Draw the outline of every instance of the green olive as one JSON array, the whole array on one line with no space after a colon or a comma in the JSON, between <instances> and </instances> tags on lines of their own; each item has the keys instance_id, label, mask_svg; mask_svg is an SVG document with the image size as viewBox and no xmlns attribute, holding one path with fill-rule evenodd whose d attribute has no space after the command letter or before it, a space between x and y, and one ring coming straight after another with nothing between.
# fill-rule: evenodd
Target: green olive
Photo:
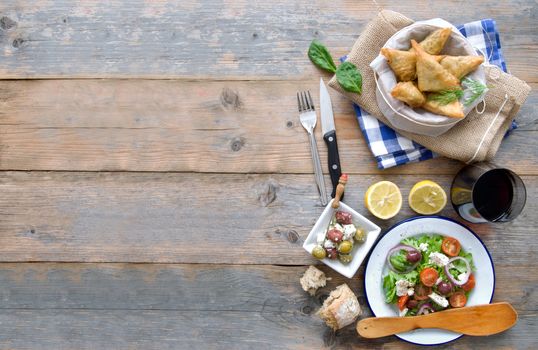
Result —
<instances>
[{"instance_id":1,"label":"green olive","mask_svg":"<svg viewBox=\"0 0 538 350\"><path fill-rule=\"evenodd\" d=\"M339 259L342 263L347 264L351 262L353 257L349 254L339 254Z\"/></svg>"},{"instance_id":2,"label":"green olive","mask_svg":"<svg viewBox=\"0 0 538 350\"><path fill-rule=\"evenodd\" d=\"M314 247L314 248L312 251L312 256L318 259L322 259L326 257L326 251L323 247L318 245L319 246Z\"/></svg>"},{"instance_id":3,"label":"green olive","mask_svg":"<svg viewBox=\"0 0 538 350\"><path fill-rule=\"evenodd\" d=\"M359 228L357 228L357 230L354 236L355 241L360 242L358 243L362 243L365 241L366 237L366 233L363 229Z\"/></svg>"},{"instance_id":4,"label":"green olive","mask_svg":"<svg viewBox=\"0 0 538 350\"><path fill-rule=\"evenodd\" d=\"M338 246L338 251L341 253L345 254L349 253L352 249L353 248L353 244L351 241L345 240L346 241L342 241Z\"/></svg>"}]
</instances>

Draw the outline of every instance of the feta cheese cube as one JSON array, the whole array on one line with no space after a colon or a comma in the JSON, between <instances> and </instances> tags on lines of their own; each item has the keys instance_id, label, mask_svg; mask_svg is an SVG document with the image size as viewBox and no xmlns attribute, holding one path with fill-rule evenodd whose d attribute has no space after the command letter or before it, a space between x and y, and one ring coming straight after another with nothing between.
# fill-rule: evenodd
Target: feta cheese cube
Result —
<instances>
[{"instance_id":1,"label":"feta cheese cube","mask_svg":"<svg viewBox=\"0 0 538 350\"><path fill-rule=\"evenodd\" d=\"M396 291L397 296L401 296L408 295L408 291L412 286L413 288L414 284L406 280L400 279L402 280L399 280L395 283Z\"/></svg>"},{"instance_id":2,"label":"feta cheese cube","mask_svg":"<svg viewBox=\"0 0 538 350\"><path fill-rule=\"evenodd\" d=\"M429 256L429 262L440 267L443 267L448 264L450 259L445 255L441 253L436 252L432 252Z\"/></svg>"},{"instance_id":3,"label":"feta cheese cube","mask_svg":"<svg viewBox=\"0 0 538 350\"><path fill-rule=\"evenodd\" d=\"M331 248L335 248L336 246L336 244L330 240L328 238L323 244L324 248L328 248L327 249Z\"/></svg>"},{"instance_id":4,"label":"feta cheese cube","mask_svg":"<svg viewBox=\"0 0 538 350\"><path fill-rule=\"evenodd\" d=\"M324 242L326 238L326 232L319 232L317 236L316 235L316 240L318 245L323 245Z\"/></svg>"},{"instance_id":5,"label":"feta cheese cube","mask_svg":"<svg viewBox=\"0 0 538 350\"><path fill-rule=\"evenodd\" d=\"M419 246L419 250L420 250L424 252L426 252L427 251L429 246L428 243L420 243Z\"/></svg>"},{"instance_id":6,"label":"feta cheese cube","mask_svg":"<svg viewBox=\"0 0 538 350\"><path fill-rule=\"evenodd\" d=\"M407 313L408 312L408 308L404 308L403 310L399 311L399 315L400 317L404 317Z\"/></svg>"},{"instance_id":7,"label":"feta cheese cube","mask_svg":"<svg viewBox=\"0 0 538 350\"><path fill-rule=\"evenodd\" d=\"M444 308L448 307L449 303L447 299L444 297L435 293L436 292L433 292L427 296L438 305Z\"/></svg>"},{"instance_id":8,"label":"feta cheese cube","mask_svg":"<svg viewBox=\"0 0 538 350\"><path fill-rule=\"evenodd\" d=\"M414 294L414 288L410 288L409 290L408 288L407 295L409 296L413 296Z\"/></svg>"},{"instance_id":9,"label":"feta cheese cube","mask_svg":"<svg viewBox=\"0 0 538 350\"><path fill-rule=\"evenodd\" d=\"M351 240L354 235L356 232L357 231L355 225L353 224L348 224L343 226L343 239L346 240Z\"/></svg>"}]
</instances>

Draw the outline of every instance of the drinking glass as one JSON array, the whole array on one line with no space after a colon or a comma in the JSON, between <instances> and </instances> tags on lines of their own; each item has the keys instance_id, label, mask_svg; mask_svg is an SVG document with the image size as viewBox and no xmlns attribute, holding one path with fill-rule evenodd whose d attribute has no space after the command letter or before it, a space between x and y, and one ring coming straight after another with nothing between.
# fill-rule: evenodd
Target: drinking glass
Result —
<instances>
[{"instance_id":1,"label":"drinking glass","mask_svg":"<svg viewBox=\"0 0 538 350\"><path fill-rule=\"evenodd\" d=\"M486 162L468 165L460 170L454 179L451 188L451 201L456 212L464 219L473 223L498 222L506 222L515 219L521 212L525 206L526 198L526 188L521 178L511 170L499 167L492 163Z\"/></svg>"}]
</instances>

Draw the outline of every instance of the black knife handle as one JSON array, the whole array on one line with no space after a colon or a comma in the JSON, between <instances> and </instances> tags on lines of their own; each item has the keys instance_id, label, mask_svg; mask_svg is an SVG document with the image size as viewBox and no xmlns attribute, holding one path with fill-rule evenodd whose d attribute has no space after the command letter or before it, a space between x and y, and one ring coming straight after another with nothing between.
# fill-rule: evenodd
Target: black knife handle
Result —
<instances>
[{"instance_id":1,"label":"black knife handle","mask_svg":"<svg viewBox=\"0 0 538 350\"><path fill-rule=\"evenodd\" d=\"M326 133L323 137L327 146L328 150L328 166L333 188L331 195L332 199L335 197L336 187L338 185L341 174L341 170L339 157L338 146L336 137L336 133L334 130Z\"/></svg>"}]
</instances>

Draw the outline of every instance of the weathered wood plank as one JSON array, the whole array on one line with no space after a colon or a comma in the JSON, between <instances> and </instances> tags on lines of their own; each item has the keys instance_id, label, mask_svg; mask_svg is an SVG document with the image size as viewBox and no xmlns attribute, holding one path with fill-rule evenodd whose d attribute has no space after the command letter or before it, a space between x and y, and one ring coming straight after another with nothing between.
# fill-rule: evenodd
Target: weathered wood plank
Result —
<instances>
[{"instance_id":1,"label":"weathered wood plank","mask_svg":"<svg viewBox=\"0 0 538 350\"><path fill-rule=\"evenodd\" d=\"M301 289L299 281L307 266L183 264L67 263L0 263L0 295L6 296L0 302L0 309L45 309L140 310L211 311L232 311L268 313L293 313L314 314L330 291L342 283L347 283L357 295L366 315L371 315L364 296L364 265L359 271L357 278L347 279L324 265L317 265L331 280L312 297ZM538 265L535 261L529 261L529 265L496 265L496 301L509 301L519 311L538 311L537 292L534 287L538 281L538 276L526 272Z\"/></svg>"},{"instance_id":2,"label":"weathered wood plank","mask_svg":"<svg viewBox=\"0 0 538 350\"><path fill-rule=\"evenodd\" d=\"M209 343L218 348L229 348L234 341L234 348L304 348L338 348L389 347L412 348L392 337L381 340L360 340L351 326L333 335L314 314L323 299L335 286L347 282L358 296L364 310L364 317L371 315L364 298L362 278L351 280L344 278L326 267L319 266L333 279L312 298L301 290L298 280L306 267L203 265L131 264L68 264L30 263L26 264L0 264L0 294L4 296L0 302L0 320L3 326L0 332L0 343L11 348L22 348L32 343L32 348L65 347L117 348L132 345L154 348L190 346L196 348L207 348ZM532 344L537 304L535 287L537 276L527 273L530 266L496 266L497 284L495 300L510 301L520 314L518 325L510 331L493 337L483 338L465 337L448 348L473 347L477 345L514 346L523 347ZM35 327L36 331L27 332L31 327ZM522 276L514 281L513 275ZM107 339L106 346L100 342Z\"/></svg>"},{"instance_id":3,"label":"weathered wood plank","mask_svg":"<svg viewBox=\"0 0 538 350\"><path fill-rule=\"evenodd\" d=\"M89 2L55 1L51 2L7 0L0 3L0 43L3 53L0 63L0 76L7 78L108 77L203 77L212 79L216 76L232 79L255 79L273 77L304 78L318 73L308 60L305 54L310 41L316 37L326 42L336 57L347 53L364 25L374 16L377 7L373 2L348 0L291 2L283 0L267 3L239 1L130 1L128 7L122 2L101 0ZM536 3L524 1L494 2L483 1L432 4L426 7L420 0L400 2L378 2L384 7L398 11L416 19L442 17L455 23L463 23L489 17L497 19L504 49L512 72L526 81L538 82L538 74L533 67L538 66L538 34L535 30Z\"/></svg>"},{"instance_id":4,"label":"weathered wood plank","mask_svg":"<svg viewBox=\"0 0 538 350\"><path fill-rule=\"evenodd\" d=\"M60 348L93 349L128 349L133 348L156 349L300 349L416 349L416 345L410 345L393 337L371 340L360 339L352 328L347 328L335 336L330 332L314 317L301 314L287 314L210 311L120 310L0 310L0 321L3 325L0 329L0 345L10 349L43 349ZM478 347L501 348L517 348L532 349L535 345L536 319L534 313L525 312L521 314L517 325L507 332L484 338L464 337L444 347L448 349L474 349Z\"/></svg>"},{"instance_id":5,"label":"weathered wood plank","mask_svg":"<svg viewBox=\"0 0 538 350\"><path fill-rule=\"evenodd\" d=\"M313 261L300 246L321 212L312 175L268 175L161 173L77 173L5 172L0 175L0 260L6 262L45 261L119 262L229 263L238 264L307 264ZM528 200L526 209L516 221L502 225L472 225L492 250L495 261L500 264L524 264L538 250L534 238L536 221L538 177L523 177L528 187ZM351 175L346 194L346 202L373 220L363 206L363 195L369 184L382 179L392 180L399 185L405 199L414 183L425 178L431 178L438 182L448 191L452 176L409 175L404 177L396 175L382 176ZM413 214L405 202L401 213L387 222L375 221L385 228ZM441 214L455 218L455 213L449 205Z\"/></svg>"},{"instance_id":6,"label":"weathered wood plank","mask_svg":"<svg viewBox=\"0 0 538 350\"><path fill-rule=\"evenodd\" d=\"M319 83L316 78L308 82L195 82L167 80L46 80L0 81L0 170L169 171L273 173L312 173L312 165L307 135L299 122L295 95L298 89L311 88L316 100ZM332 92L342 167L348 173L413 173L454 174L460 167L458 162L439 159L383 171L379 170L360 132L351 104L344 97ZM505 140L495 161L522 174L538 174L538 152L527 152L538 149L536 106L538 102L538 92L534 92L520 114L521 127ZM321 138L321 127L317 126L317 131L322 163L326 165L326 147Z\"/></svg>"}]
</instances>

